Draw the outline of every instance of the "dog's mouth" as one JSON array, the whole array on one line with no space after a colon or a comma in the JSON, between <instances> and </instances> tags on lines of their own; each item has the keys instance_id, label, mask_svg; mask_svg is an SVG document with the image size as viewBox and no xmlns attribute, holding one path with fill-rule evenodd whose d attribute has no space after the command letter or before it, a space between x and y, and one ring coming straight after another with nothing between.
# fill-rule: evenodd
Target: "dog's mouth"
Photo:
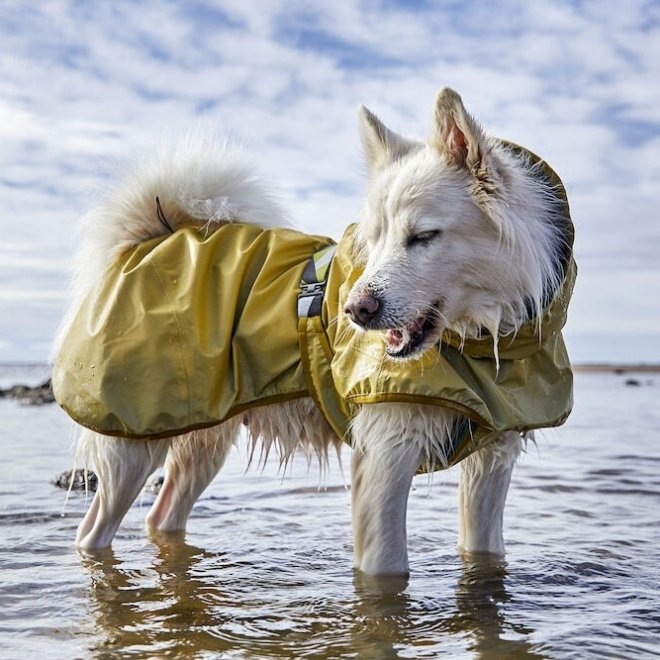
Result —
<instances>
[{"instance_id":1,"label":"dog's mouth","mask_svg":"<svg viewBox=\"0 0 660 660\"><path fill-rule=\"evenodd\" d=\"M392 329L388 329L386 333L386 351L389 356L395 358L403 358L410 357L420 352L432 342L426 340L430 338L434 339L439 326L437 318L436 306L427 313L419 316L412 322L402 328Z\"/></svg>"}]
</instances>

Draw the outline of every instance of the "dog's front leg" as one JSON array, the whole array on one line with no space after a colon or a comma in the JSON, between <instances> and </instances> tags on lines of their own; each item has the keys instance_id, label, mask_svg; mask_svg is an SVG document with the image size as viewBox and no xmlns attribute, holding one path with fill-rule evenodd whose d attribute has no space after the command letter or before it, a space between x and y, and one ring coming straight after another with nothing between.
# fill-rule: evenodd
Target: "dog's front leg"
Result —
<instances>
[{"instance_id":1,"label":"dog's front leg","mask_svg":"<svg viewBox=\"0 0 660 660\"><path fill-rule=\"evenodd\" d=\"M496 441L474 453L461 462L461 473L459 489L459 532L458 547L461 552L504 554L503 525L504 510L512 472L523 445L522 437L516 432L508 432L502 434Z\"/></svg>"},{"instance_id":2,"label":"dog's front leg","mask_svg":"<svg viewBox=\"0 0 660 660\"><path fill-rule=\"evenodd\" d=\"M392 405L373 404L363 407L355 418L352 430L355 441L352 457L351 473L352 516L356 567L371 575L407 574L409 569L407 551L406 524L407 502L412 480L421 460L421 449L415 437L408 437L405 423L400 415L392 415Z\"/></svg>"}]
</instances>

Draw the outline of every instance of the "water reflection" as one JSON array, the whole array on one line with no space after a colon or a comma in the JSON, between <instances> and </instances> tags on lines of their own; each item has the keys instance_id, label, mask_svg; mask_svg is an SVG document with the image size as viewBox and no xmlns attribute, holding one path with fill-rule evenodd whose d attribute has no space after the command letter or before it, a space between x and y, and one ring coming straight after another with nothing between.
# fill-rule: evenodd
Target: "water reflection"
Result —
<instances>
[{"instance_id":1,"label":"water reflection","mask_svg":"<svg viewBox=\"0 0 660 660\"><path fill-rule=\"evenodd\" d=\"M369 576L355 569L353 582L356 598L353 607L351 633L352 646L360 656L375 658L399 658L396 648L407 641L414 627L413 621L414 617L410 595L405 591L409 581L407 577L393 576Z\"/></svg>"},{"instance_id":2,"label":"water reflection","mask_svg":"<svg viewBox=\"0 0 660 660\"><path fill-rule=\"evenodd\" d=\"M463 557L455 593L455 605L439 599L416 601L407 592L408 578L372 577L356 572L354 582L357 599L354 609L353 641L356 649L368 650L370 657L398 658L397 648L417 648L421 657L432 657L449 652L452 647L465 648L474 653L476 658L522 658L533 659L545 657L532 647L532 628L507 620L508 603L512 600L506 588L506 562L499 557L473 555Z\"/></svg>"},{"instance_id":3,"label":"water reflection","mask_svg":"<svg viewBox=\"0 0 660 660\"><path fill-rule=\"evenodd\" d=\"M184 542L180 536L153 537L156 555L148 566L134 565L117 557L112 549L81 553L82 565L91 578L90 593L94 605L93 612L100 639L90 651L107 652L118 650L136 656L153 657L154 653L170 655L186 655L201 649L212 650L218 645L212 631L223 626L222 612L213 609L212 604L226 600L221 589L207 580L196 577L196 566L203 560L211 560L218 572L222 572L223 554L214 555Z\"/></svg>"},{"instance_id":4,"label":"water reflection","mask_svg":"<svg viewBox=\"0 0 660 660\"><path fill-rule=\"evenodd\" d=\"M530 640L534 630L507 619L512 599L506 588L507 574L505 561L486 557L464 557L461 565L447 568L457 576L455 591L447 583L448 575L416 576L415 580L433 580L448 593L430 597L418 595L419 586L431 593L428 582L417 586L406 578L375 578L355 571L352 577L340 577L325 593L322 581L327 579L327 565L306 572L306 581L301 581L299 569L231 561L222 553L212 553L186 543L181 536L152 537L155 551L147 561L144 552L135 553L136 559L121 560L110 550L80 555L83 566L89 576L93 616L98 634L91 652L97 654L119 652L137 657L172 656L231 653L236 657L341 657L398 658L400 651L406 658L414 648L416 657L435 657L472 652L476 658L543 658Z\"/></svg>"},{"instance_id":5,"label":"water reflection","mask_svg":"<svg viewBox=\"0 0 660 660\"><path fill-rule=\"evenodd\" d=\"M293 477L284 486L273 486L269 477L245 476L241 452L231 455L221 480L197 506L188 544L177 538L144 543L143 509L136 507L125 522L113 552L99 553L77 560L70 545L84 506L84 497L71 496L63 518L64 494L52 490L53 465L67 466L70 426L57 408L27 409L0 400L5 423L0 428L0 441L6 452L0 497L1 657L65 657L326 658L349 657L481 658L658 657L660 572L659 476L660 418L657 387L624 388L621 376L577 375L576 408L568 424L540 446L541 461L531 456L519 466L507 508L509 565L472 558L462 559L437 542L455 527L455 505L438 505L438 498L413 496L411 518L413 571L409 583L381 586L352 573L346 492L330 489L311 497L308 479ZM633 433L636 444L622 443L622 437Z\"/></svg>"},{"instance_id":6,"label":"water reflection","mask_svg":"<svg viewBox=\"0 0 660 660\"><path fill-rule=\"evenodd\" d=\"M526 626L506 619L511 597L506 588L507 567L504 558L487 555L464 555L462 572L456 590L456 613L447 623L447 631L467 635L470 640L468 647L479 658L541 658L546 657L533 650L530 638L534 630Z\"/></svg>"}]
</instances>

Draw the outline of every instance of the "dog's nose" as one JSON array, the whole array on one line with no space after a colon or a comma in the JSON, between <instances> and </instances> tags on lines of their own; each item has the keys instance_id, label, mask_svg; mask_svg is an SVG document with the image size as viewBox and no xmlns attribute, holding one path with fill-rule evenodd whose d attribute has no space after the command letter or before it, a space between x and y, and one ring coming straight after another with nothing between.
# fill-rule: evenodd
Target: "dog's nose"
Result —
<instances>
[{"instance_id":1,"label":"dog's nose","mask_svg":"<svg viewBox=\"0 0 660 660\"><path fill-rule=\"evenodd\" d=\"M344 308L344 312L349 315L352 321L357 324L364 327L375 318L378 313L380 305L378 299L372 295L362 295L353 300L348 300Z\"/></svg>"}]
</instances>

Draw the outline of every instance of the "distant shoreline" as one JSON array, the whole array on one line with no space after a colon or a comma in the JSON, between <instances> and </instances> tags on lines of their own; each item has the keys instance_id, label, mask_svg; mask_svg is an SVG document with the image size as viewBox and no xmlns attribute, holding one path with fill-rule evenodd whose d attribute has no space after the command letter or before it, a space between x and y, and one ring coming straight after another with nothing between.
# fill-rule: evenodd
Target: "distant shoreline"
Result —
<instances>
[{"instance_id":1,"label":"distant shoreline","mask_svg":"<svg viewBox=\"0 0 660 660\"><path fill-rule=\"evenodd\" d=\"M619 374L626 373L660 373L660 363L622 363L591 362L587 363L572 363L573 371L582 372L617 373ZM0 362L0 369L4 368L19 369L23 368L34 369L39 368L48 369L50 364L36 362L32 363L10 362Z\"/></svg>"},{"instance_id":2,"label":"distant shoreline","mask_svg":"<svg viewBox=\"0 0 660 660\"><path fill-rule=\"evenodd\" d=\"M573 371L579 372L618 373L616 374L633 373L660 373L660 364L633 364L601 363L580 363L572 365Z\"/></svg>"}]
</instances>

